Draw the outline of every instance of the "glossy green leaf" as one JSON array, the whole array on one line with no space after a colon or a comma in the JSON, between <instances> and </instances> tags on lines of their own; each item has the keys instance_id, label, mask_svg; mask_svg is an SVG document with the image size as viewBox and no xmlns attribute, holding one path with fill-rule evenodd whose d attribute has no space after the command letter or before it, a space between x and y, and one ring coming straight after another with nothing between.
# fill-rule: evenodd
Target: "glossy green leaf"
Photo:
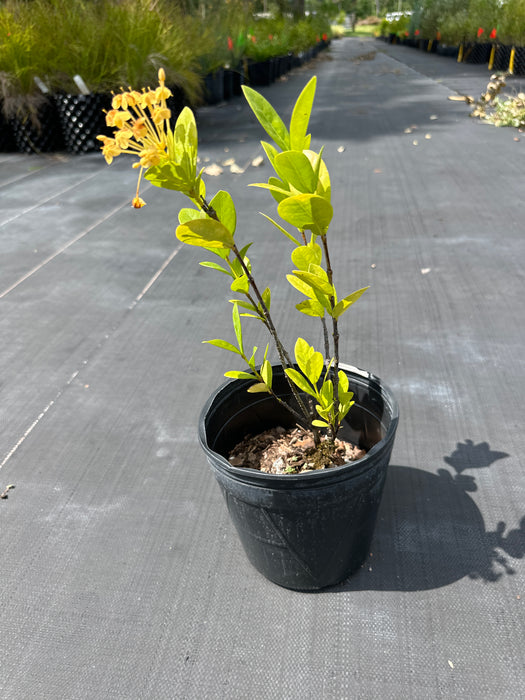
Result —
<instances>
[{"instance_id":1,"label":"glossy green leaf","mask_svg":"<svg viewBox=\"0 0 525 700\"><path fill-rule=\"evenodd\" d=\"M272 380L273 378L272 367L269 361L265 360L261 368L261 375L264 381L269 388L273 387L272 386Z\"/></svg>"},{"instance_id":2,"label":"glossy green leaf","mask_svg":"<svg viewBox=\"0 0 525 700\"><path fill-rule=\"evenodd\" d=\"M268 183L252 183L248 186L269 190L274 198L278 203L289 197L290 197L290 190L286 188L286 184L277 178L273 177L270 177Z\"/></svg>"},{"instance_id":3,"label":"glossy green leaf","mask_svg":"<svg viewBox=\"0 0 525 700\"><path fill-rule=\"evenodd\" d=\"M278 153L279 151L271 144L267 142L261 141L261 144L270 163L273 167L273 161L275 157Z\"/></svg>"},{"instance_id":4,"label":"glossy green leaf","mask_svg":"<svg viewBox=\"0 0 525 700\"><path fill-rule=\"evenodd\" d=\"M226 191L220 190L215 195L210 202L210 205L216 213L219 220L229 231L233 237L236 227L236 212L233 200L230 194Z\"/></svg>"},{"instance_id":5,"label":"glossy green leaf","mask_svg":"<svg viewBox=\"0 0 525 700\"><path fill-rule=\"evenodd\" d=\"M201 266L219 271L231 277L231 273L222 266L216 263L215 263L208 261L204 261L199 263Z\"/></svg>"},{"instance_id":6,"label":"glossy green leaf","mask_svg":"<svg viewBox=\"0 0 525 700\"><path fill-rule=\"evenodd\" d=\"M219 339L215 339L211 340L206 340L201 342L212 345L229 351L239 355L241 354L238 348L232 344L226 341Z\"/></svg>"},{"instance_id":7,"label":"glossy green leaf","mask_svg":"<svg viewBox=\"0 0 525 700\"><path fill-rule=\"evenodd\" d=\"M294 249L291 254L291 258L293 263L299 270L308 271L310 265L313 264L320 265L322 260L322 249L317 243L310 243L309 244L300 246Z\"/></svg>"},{"instance_id":8,"label":"glossy green leaf","mask_svg":"<svg viewBox=\"0 0 525 700\"><path fill-rule=\"evenodd\" d=\"M249 379L254 380L257 378L254 375L247 372L239 371L228 371L224 373L224 377L225 376L229 378L242 379Z\"/></svg>"},{"instance_id":9,"label":"glossy green leaf","mask_svg":"<svg viewBox=\"0 0 525 700\"><path fill-rule=\"evenodd\" d=\"M278 213L284 220L301 230L309 229L317 233L325 232L329 225L333 215L333 209L330 203L325 199L319 195L305 194L299 194L287 198L280 202L278 206Z\"/></svg>"},{"instance_id":10,"label":"glossy green leaf","mask_svg":"<svg viewBox=\"0 0 525 700\"><path fill-rule=\"evenodd\" d=\"M317 419L313 419L315 420L312 420L312 425L318 427L322 428L326 428L330 426L329 425L327 422Z\"/></svg>"},{"instance_id":11,"label":"glossy green leaf","mask_svg":"<svg viewBox=\"0 0 525 700\"><path fill-rule=\"evenodd\" d=\"M179 212L178 218L179 224L183 224L189 221L197 219L204 219L208 217L204 211L191 208L182 208Z\"/></svg>"},{"instance_id":12,"label":"glossy green leaf","mask_svg":"<svg viewBox=\"0 0 525 700\"><path fill-rule=\"evenodd\" d=\"M244 294L248 294L250 286L248 278L246 275L242 275L242 276L235 279L230 286L231 290L235 292L239 292Z\"/></svg>"},{"instance_id":13,"label":"glossy green leaf","mask_svg":"<svg viewBox=\"0 0 525 700\"><path fill-rule=\"evenodd\" d=\"M308 272L300 270L294 270L292 274L315 290L319 291L322 294L331 296L334 292L333 286L321 276L313 272Z\"/></svg>"},{"instance_id":14,"label":"glossy green leaf","mask_svg":"<svg viewBox=\"0 0 525 700\"><path fill-rule=\"evenodd\" d=\"M302 313L308 316L313 317L324 318L325 310L322 304L316 300L312 299L308 299L303 301L296 305L296 309Z\"/></svg>"},{"instance_id":15,"label":"glossy green leaf","mask_svg":"<svg viewBox=\"0 0 525 700\"><path fill-rule=\"evenodd\" d=\"M361 296L369 287L366 287L361 289L354 292L338 302L335 306L332 313L333 318L338 319L354 302L358 300Z\"/></svg>"},{"instance_id":16,"label":"glossy green leaf","mask_svg":"<svg viewBox=\"0 0 525 700\"><path fill-rule=\"evenodd\" d=\"M281 150L289 150L290 146L290 137L287 129L282 120L270 103L259 93L244 84L242 88L245 97L256 117L265 131Z\"/></svg>"},{"instance_id":17,"label":"glossy green leaf","mask_svg":"<svg viewBox=\"0 0 525 700\"><path fill-rule=\"evenodd\" d=\"M311 163L307 156L301 152L297 151L287 151L276 155L273 165L277 174L281 180L288 183L299 192L314 194L317 187L317 180Z\"/></svg>"},{"instance_id":18,"label":"glossy green leaf","mask_svg":"<svg viewBox=\"0 0 525 700\"><path fill-rule=\"evenodd\" d=\"M228 229L222 224L212 219L209 218L192 220L178 226L176 230L176 235L179 240L187 244L207 248L215 248L232 249L234 245L233 237Z\"/></svg>"},{"instance_id":19,"label":"glossy green leaf","mask_svg":"<svg viewBox=\"0 0 525 700\"><path fill-rule=\"evenodd\" d=\"M242 329L239 312L238 305L234 303L232 311L232 320L235 334L240 352L244 354L243 344Z\"/></svg>"},{"instance_id":20,"label":"glossy green leaf","mask_svg":"<svg viewBox=\"0 0 525 700\"><path fill-rule=\"evenodd\" d=\"M291 149L301 151L307 147L305 141L316 88L316 78L314 75L303 89L296 102L293 111L290 124L290 137Z\"/></svg>"},{"instance_id":21,"label":"glossy green leaf","mask_svg":"<svg viewBox=\"0 0 525 700\"><path fill-rule=\"evenodd\" d=\"M287 368L285 371L286 375L304 392L316 398L316 393L302 374L296 370L292 368Z\"/></svg>"}]
</instances>

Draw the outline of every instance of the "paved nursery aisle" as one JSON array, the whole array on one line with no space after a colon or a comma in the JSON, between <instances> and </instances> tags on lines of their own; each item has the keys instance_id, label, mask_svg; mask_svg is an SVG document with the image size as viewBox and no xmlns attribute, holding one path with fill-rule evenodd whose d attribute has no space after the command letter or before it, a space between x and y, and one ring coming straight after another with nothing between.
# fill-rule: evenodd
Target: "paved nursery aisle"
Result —
<instances>
[{"instance_id":1,"label":"paved nursery aisle","mask_svg":"<svg viewBox=\"0 0 525 700\"><path fill-rule=\"evenodd\" d=\"M468 73L451 60L370 41L348 40L334 43L329 56L262 91L285 114L314 70L320 80L311 128L316 146L323 144L334 190L333 256L342 288L371 287L342 323L344 360L378 373L394 390L400 402L401 422L371 555L362 570L344 585L315 595L291 592L268 583L248 565L195 437L200 408L229 365L230 357L199 342L228 332L231 313L213 275L197 265L199 253L181 248L173 235L180 198L152 187L142 193L149 205L138 213L129 207L137 173L121 158L108 168L100 157L0 155L1 327L0 486L17 485L0 504L2 527L0 607L0 696L4 699L191 698L478 698L514 700L524 695L525 510L524 441L519 400L524 392L523 245L521 200L523 144L512 130L491 128L469 119L466 105L446 99L460 88L476 94L486 75L480 67ZM287 246L256 212L273 210L269 195L246 185L269 177L267 165L253 166L263 134L240 99L198 112L203 163L222 166L222 173L208 178L208 190L230 189L239 210L238 237L255 243L254 259L274 291L275 318L289 340L301 332L317 343L320 335L301 316L276 310L295 301L293 289L275 286L289 268ZM265 340L254 327L255 344ZM231 158L242 173L230 172Z\"/></svg>"}]
</instances>

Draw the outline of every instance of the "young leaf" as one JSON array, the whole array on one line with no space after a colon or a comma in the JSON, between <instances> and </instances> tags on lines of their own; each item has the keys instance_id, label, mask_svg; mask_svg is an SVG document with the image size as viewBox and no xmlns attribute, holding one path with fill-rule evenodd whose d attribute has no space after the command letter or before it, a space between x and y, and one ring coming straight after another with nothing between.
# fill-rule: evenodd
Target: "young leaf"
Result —
<instances>
[{"instance_id":1,"label":"young leaf","mask_svg":"<svg viewBox=\"0 0 525 700\"><path fill-rule=\"evenodd\" d=\"M280 202L278 206L278 213L284 220L301 230L309 229L316 233L325 232L329 225L333 215L333 209L330 203L324 198L317 195L303 193L289 197Z\"/></svg>"},{"instance_id":2,"label":"young leaf","mask_svg":"<svg viewBox=\"0 0 525 700\"><path fill-rule=\"evenodd\" d=\"M269 393L269 390L266 384L262 383L258 383L251 386L247 389L247 392L252 393L262 393L264 392Z\"/></svg>"},{"instance_id":3,"label":"young leaf","mask_svg":"<svg viewBox=\"0 0 525 700\"><path fill-rule=\"evenodd\" d=\"M331 314L333 318L338 319L354 302L358 300L361 296L369 287L366 287L361 289L354 292L338 302L335 306Z\"/></svg>"},{"instance_id":4,"label":"young leaf","mask_svg":"<svg viewBox=\"0 0 525 700\"><path fill-rule=\"evenodd\" d=\"M232 276L230 272L220 265L219 264L207 261L204 261L199 263L201 266L219 271L231 277Z\"/></svg>"},{"instance_id":5,"label":"young leaf","mask_svg":"<svg viewBox=\"0 0 525 700\"><path fill-rule=\"evenodd\" d=\"M278 153L277 149L271 144L267 142L261 141L261 144L270 163L273 167L273 161L275 157Z\"/></svg>"},{"instance_id":6,"label":"young leaf","mask_svg":"<svg viewBox=\"0 0 525 700\"><path fill-rule=\"evenodd\" d=\"M261 375L266 385L271 389L273 376L272 373L272 368L270 363L266 358L261 368Z\"/></svg>"},{"instance_id":7,"label":"young leaf","mask_svg":"<svg viewBox=\"0 0 525 700\"><path fill-rule=\"evenodd\" d=\"M314 75L303 89L297 100L293 110L290 125L290 135L291 149L299 151L304 150L307 146L305 143L306 136L316 88L316 78Z\"/></svg>"},{"instance_id":8,"label":"young leaf","mask_svg":"<svg viewBox=\"0 0 525 700\"><path fill-rule=\"evenodd\" d=\"M329 425L327 422L321 420L315 419L312 421L312 425L318 427L322 428L326 428L330 426Z\"/></svg>"},{"instance_id":9,"label":"young leaf","mask_svg":"<svg viewBox=\"0 0 525 700\"><path fill-rule=\"evenodd\" d=\"M178 220L181 225L189 221L197 219L203 219L208 218L204 211L191 208L182 208L179 212Z\"/></svg>"},{"instance_id":10,"label":"young leaf","mask_svg":"<svg viewBox=\"0 0 525 700\"><path fill-rule=\"evenodd\" d=\"M201 342L208 344L227 350L236 354L241 354L238 348L237 348L232 344L226 341L219 339L215 339L211 340L206 340Z\"/></svg>"},{"instance_id":11,"label":"young leaf","mask_svg":"<svg viewBox=\"0 0 525 700\"><path fill-rule=\"evenodd\" d=\"M297 245L301 245L300 241L287 231L270 217L263 213L260 213L269 221L286 237L290 240Z\"/></svg>"},{"instance_id":12,"label":"young leaf","mask_svg":"<svg viewBox=\"0 0 525 700\"><path fill-rule=\"evenodd\" d=\"M236 213L234 203L232 197L228 192L219 190L211 200L210 205L216 213L219 220L229 231L233 237L236 227Z\"/></svg>"},{"instance_id":13,"label":"young leaf","mask_svg":"<svg viewBox=\"0 0 525 700\"><path fill-rule=\"evenodd\" d=\"M192 220L178 226L176 230L176 235L179 240L186 244L207 248L213 248L232 249L234 245L233 237L228 229L221 223L213 219L208 218L206 219L198 219Z\"/></svg>"},{"instance_id":14,"label":"young leaf","mask_svg":"<svg viewBox=\"0 0 525 700\"><path fill-rule=\"evenodd\" d=\"M249 292L250 285L248 278L245 274L240 277L236 278L232 283L230 287L233 292L239 292L245 294Z\"/></svg>"},{"instance_id":15,"label":"young leaf","mask_svg":"<svg viewBox=\"0 0 525 700\"><path fill-rule=\"evenodd\" d=\"M300 270L294 270L292 274L314 289L322 294L332 296L334 293L334 287L325 279L314 272L308 272Z\"/></svg>"},{"instance_id":16,"label":"young leaf","mask_svg":"<svg viewBox=\"0 0 525 700\"><path fill-rule=\"evenodd\" d=\"M282 120L268 101L259 93L247 86L243 85L242 88L244 95L249 105L263 128L281 150L289 150L290 146L290 137L287 129Z\"/></svg>"},{"instance_id":17,"label":"young leaf","mask_svg":"<svg viewBox=\"0 0 525 700\"><path fill-rule=\"evenodd\" d=\"M322 258L322 248L317 244L313 242L307 245L303 245L294 249L291 254L291 258L293 263L299 270L308 271L310 264L320 265Z\"/></svg>"},{"instance_id":18,"label":"young leaf","mask_svg":"<svg viewBox=\"0 0 525 700\"><path fill-rule=\"evenodd\" d=\"M323 318L325 310L323 306L319 301L313 299L309 299L303 301L296 305L296 309L302 313L308 316L314 317Z\"/></svg>"},{"instance_id":19,"label":"young leaf","mask_svg":"<svg viewBox=\"0 0 525 700\"><path fill-rule=\"evenodd\" d=\"M264 304L268 310L270 310L271 302L271 293L270 288L266 287L262 294L262 297ZM262 311L262 307L260 310Z\"/></svg>"},{"instance_id":20,"label":"young leaf","mask_svg":"<svg viewBox=\"0 0 525 700\"><path fill-rule=\"evenodd\" d=\"M283 181L289 183L297 192L314 194L317 187L317 179L311 163L307 156L301 152L297 151L288 151L277 154L274 160L274 167L277 174Z\"/></svg>"},{"instance_id":21,"label":"young leaf","mask_svg":"<svg viewBox=\"0 0 525 700\"><path fill-rule=\"evenodd\" d=\"M287 375L303 392L307 393L316 398L317 398L316 392L313 389L309 384L305 377L296 370L292 368L287 368L285 371Z\"/></svg>"},{"instance_id":22,"label":"young leaf","mask_svg":"<svg viewBox=\"0 0 525 700\"><path fill-rule=\"evenodd\" d=\"M287 185L277 178L273 177L270 177L268 183L250 183L249 187L257 187L269 190L274 198L278 203L290 196L290 190L286 189Z\"/></svg>"},{"instance_id":23,"label":"young leaf","mask_svg":"<svg viewBox=\"0 0 525 700\"><path fill-rule=\"evenodd\" d=\"M224 377L225 376L229 378L242 379L249 379L254 380L257 378L254 375L247 372L239 371L228 371L224 373Z\"/></svg>"},{"instance_id":24,"label":"young leaf","mask_svg":"<svg viewBox=\"0 0 525 700\"><path fill-rule=\"evenodd\" d=\"M234 303L232 311L232 317L233 325L238 345L240 352L240 354L244 355L243 342L242 334L242 330L238 305Z\"/></svg>"}]
</instances>

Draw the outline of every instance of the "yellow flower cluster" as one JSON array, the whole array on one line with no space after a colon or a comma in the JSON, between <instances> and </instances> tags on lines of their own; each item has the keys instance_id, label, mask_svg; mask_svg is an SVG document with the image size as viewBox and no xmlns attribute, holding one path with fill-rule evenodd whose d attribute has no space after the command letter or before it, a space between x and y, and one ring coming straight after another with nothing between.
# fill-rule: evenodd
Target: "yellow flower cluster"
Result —
<instances>
[{"instance_id":1,"label":"yellow flower cluster","mask_svg":"<svg viewBox=\"0 0 525 700\"><path fill-rule=\"evenodd\" d=\"M155 90L147 89L140 92L129 89L113 96L112 109L106 113L106 124L114 129L114 138L103 135L96 136L103 144L101 149L107 163L111 164L114 158L123 153L138 156L139 160L133 164L133 168L140 168L136 194L132 201L133 207L140 208L146 204L139 196L140 183L143 170L159 164L168 158L168 141L167 134L170 128L171 112L165 101L173 94L165 85L165 74L162 68L158 72L159 85Z\"/></svg>"}]
</instances>

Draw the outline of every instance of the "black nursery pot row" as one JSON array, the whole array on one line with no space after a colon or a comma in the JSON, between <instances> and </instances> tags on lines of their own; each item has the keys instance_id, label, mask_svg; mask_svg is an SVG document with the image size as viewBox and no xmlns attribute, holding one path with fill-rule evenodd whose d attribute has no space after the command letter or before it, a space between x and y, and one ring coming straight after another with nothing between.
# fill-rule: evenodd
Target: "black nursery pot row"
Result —
<instances>
[{"instance_id":1,"label":"black nursery pot row","mask_svg":"<svg viewBox=\"0 0 525 700\"><path fill-rule=\"evenodd\" d=\"M58 94L46 96L33 117L14 117L6 120L0 105L0 152L42 153L64 151L74 154L85 153L99 149L100 145L96 138L99 134L111 135L111 130L106 126L104 110L110 110L112 95L104 93L93 93L86 95ZM206 104L216 104L240 95L242 83L257 86L269 85L295 67L299 66L317 56L319 51L329 46L329 41L322 41L315 47L298 55L292 54L271 58L265 61L246 60L234 70L222 68L206 76L204 81ZM177 87L171 87L173 95L168 102L174 122L187 102L182 90Z\"/></svg>"},{"instance_id":2,"label":"black nursery pot row","mask_svg":"<svg viewBox=\"0 0 525 700\"><path fill-rule=\"evenodd\" d=\"M421 39L414 37L401 38L394 34L378 37L389 43L397 43L414 48L457 59L459 54L459 46L449 46L435 40ZM487 43L471 42L464 45L462 61L466 63L480 65L489 64L494 43ZM496 71L509 71L512 46L497 44L495 49L492 68ZM525 47L515 47L515 53L513 69L513 75L525 75Z\"/></svg>"},{"instance_id":3,"label":"black nursery pot row","mask_svg":"<svg viewBox=\"0 0 525 700\"><path fill-rule=\"evenodd\" d=\"M256 87L268 86L294 68L299 67L317 56L320 51L326 49L330 44L329 40L319 42L316 46L298 54L290 53L282 56L278 56L259 61L246 59L232 69L220 68L206 75L204 81L206 103L210 105L219 103L242 94L242 85L245 84Z\"/></svg>"}]
</instances>

